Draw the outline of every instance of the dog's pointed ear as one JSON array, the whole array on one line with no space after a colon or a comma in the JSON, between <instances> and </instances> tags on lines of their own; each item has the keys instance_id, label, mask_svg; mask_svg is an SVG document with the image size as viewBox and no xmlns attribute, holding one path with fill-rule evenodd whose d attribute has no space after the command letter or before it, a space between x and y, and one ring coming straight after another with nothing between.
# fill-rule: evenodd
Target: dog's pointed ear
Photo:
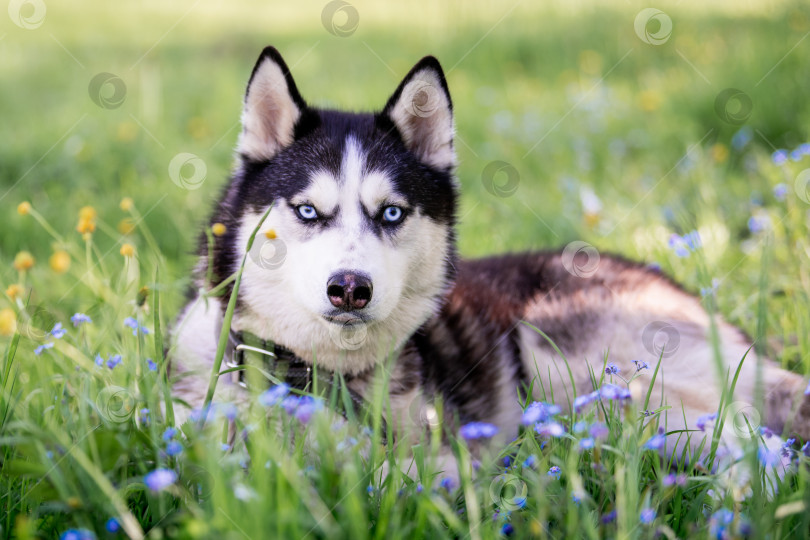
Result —
<instances>
[{"instance_id":1,"label":"dog's pointed ear","mask_svg":"<svg viewBox=\"0 0 810 540\"><path fill-rule=\"evenodd\" d=\"M437 59L431 56L427 56L418 62L407 75L386 104L382 114L391 120L399 132L407 148L425 163L442 170L451 170L457 163L453 144L454 126L451 98L441 66Z\"/></svg>"},{"instance_id":2,"label":"dog's pointed ear","mask_svg":"<svg viewBox=\"0 0 810 540\"><path fill-rule=\"evenodd\" d=\"M245 96L242 117L242 130L237 146L237 152L245 159L257 161L269 160L281 150L293 142L296 124L306 109L306 103L301 97L287 66L278 51L273 47L267 47L262 52L252 72Z\"/></svg>"}]
</instances>

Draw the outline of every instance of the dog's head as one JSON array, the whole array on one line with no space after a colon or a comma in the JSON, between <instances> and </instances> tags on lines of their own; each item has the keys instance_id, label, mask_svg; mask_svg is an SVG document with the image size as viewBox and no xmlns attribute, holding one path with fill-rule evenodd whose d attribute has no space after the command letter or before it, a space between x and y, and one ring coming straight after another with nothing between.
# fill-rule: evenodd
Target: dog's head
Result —
<instances>
[{"instance_id":1,"label":"dog's head","mask_svg":"<svg viewBox=\"0 0 810 540\"><path fill-rule=\"evenodd\" d=\"M271 204L273 208L257 235L244 267L234 328L255 333L292 349L297 355L330 369L351 373L364 370L398 349L439 307L453 274L455 198L452 101L438 60L428 56L414 66L379 113L351 113L310 108L302 98L283 59L273 47L263 50L248 84L242 117L243 128L238 145L239 166L211 223L224 222L228 232L216 239L214 254L214 282L220 282L239 268L250 236Z\"/></svg>"}]
</instances>

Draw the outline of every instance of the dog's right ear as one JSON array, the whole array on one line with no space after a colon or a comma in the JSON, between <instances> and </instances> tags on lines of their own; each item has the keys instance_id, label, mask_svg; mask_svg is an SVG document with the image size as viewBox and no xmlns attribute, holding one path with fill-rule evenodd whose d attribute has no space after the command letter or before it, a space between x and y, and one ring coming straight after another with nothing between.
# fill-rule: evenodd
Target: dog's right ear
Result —
<instances>
[{"instance_id":1,"label":"dog's right ear","mask_svg":"<svg viewBox=\"0 0 810 540\"><path fill-rule=\"evenodd\" d=\"M287 66L278 51L273 47L267 47L262 52L254 68L247 87L242 116L242 130L237 146L237 151L245 160L262 161L271 159L281 150L293 142L296 124L306 109L306 103L301 97Z\"/></svg>"}]
</instances>

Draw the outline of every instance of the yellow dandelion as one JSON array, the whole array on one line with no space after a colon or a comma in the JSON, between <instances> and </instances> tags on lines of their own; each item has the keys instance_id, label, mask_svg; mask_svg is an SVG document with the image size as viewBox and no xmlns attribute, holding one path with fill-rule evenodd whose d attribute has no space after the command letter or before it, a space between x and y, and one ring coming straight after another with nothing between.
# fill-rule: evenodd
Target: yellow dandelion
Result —
<instances>
[{"instance_id":1,"label":"yellow dandelion","mask_svg":"<svg viewBox=\"0 0 810 540\"><path fill-rule=\"evenodd\" d=\"M0 309L0 335L5 336L11 336L16 332L17 326L15 312L9 308Z\"/></svg>"},{"instance_id":2,"label":"yellow dandelion","mask_svg":"<svg viewBox=\"0 0 810 540\"><path fill-rule=\"evenodd\" d=\"M5 293L11 300L15 300L20 297L21 297L24 291L22 285L18 284L11 284L6 289Z\"/></svg>"},{"instance_id":3,"label":"yellow dandelion","mask_svg":"<svg viewBox=\"0 0 810 540\"><path fill-rule=\"evenodd\" d=\"M123 243L120 249L120 254L125 257L133 257L135 253L135 249L133 245L128 243Z\"/></svg>"},{"instance_id":4,"label":"yellow dandelion","mask_svg":"<svg viewBox=\"0 0 810 540\"><path fill-rule=\"evenodd\" d=\"M19 271L23 271L28 270L34 266L35 260L31 253L27 251L20 251L15 257L13 264L14 268Z\"/></svg>"},{"instance_id":5,"label":"yellow dandelion","mask_svg":"<svg viewBox=\"0 0 810 540\"><path fill-rule=\"evenodd\" d=\"M722 163L726 161L729 156L729 152L728 147L721 143L716 143L711 147L710 152L712 157L714 161L718 163Z\"/></svg>"},{"instance_id":6,"label":"yellow dandelion","mask_svg":"<svg viewBox=\"0 0 810 540\"><path fill-rule=\"evenodd\" d=\"M227 227L222 223L216 223L211 226L212 233L216 236L222 236L226 233L227 229Z\"/></svg>"},{"instance_id":7,"label":"yellow dandelion","mask_svg":"<svg viewBox=\"0 0 810 540\"><path fill-rule=\"evenodd\" d=\"M657 110L661 103L661 95L654 91L642 91L639 95L639 101L641 109L647 112L651 112Z\"/></svg>"},{"instance_id":8,"label":"yellow dandelion","mask_svg":"<svg viewBox=\"0 0 810 540\"><path fill-rule=\"evenodd\" d=\"M94 207L90 206L83 206L79 211L79 215L80 219L95 220L97 217L97 212Z\"/></svg>"},{"instance_id":9,"label":"yellow dandelion","mask_svg":"<svg viewBox=\"0 0 810 540\"><path fill-rule=\"evenodd\" d=\"M121 201L119 205L121 210L124 211L129 211L133 208L134 204L134 202L132 198L128 197L124 197Z\"/></svg>"},{"instance_id":10,"label":"yellow dandelion","mask_svg":"<svg viewBox=\"0 0 810 540\"><path fill-rule=\"evenodd\" d=\"M17 207L17 211L19 215L23 215L24 216L29 214L32 208L31 204L29 202L25 201L20 203Z\"/></svg>"},{"instance_id":11,"label":"yellow dandelion","mask_svg":"<svg viewBox=\"0 0 810 540\"><path fill-rule=\"evenodd\" d=\"M58 250L52 254L49 260L49 264L52 270L58 274L66 273L69 270L71 263L70 255L64 250Z\"/></svg>"},{"instance_id":12,"label":"yellow dandelion","mask_svg":"<svg viewBox=\"0 0 810 540\"><path fill-rule=\"evenodd\" d=\"M277 235L274 229L269 229L264 233L266 238L272 240L277 238Z\"/></svg>"},{"instance_id":13,"label":"yellow dandelion","mask_svg":"<svg viewBox=\"0 0 810 540\"><path fill-rule=\"evenodd\" d=\"M132 233L135 229L135 225L134 221L130 218L125 218L118 223L117 228L120 234L124 235L128 235Z\"/></svg>"},{"instance_id":14,"label":"yellow dandelion","mask_svg":"<svg viewBox=\"0 0 810 540\"><path fill-rule=\"evenodd\" d=\"M81 217L77 226L76 229L79 233L83 234L88 234L94 232L96 227L94 220L86 217Z\"/></svg>"}]
</instances>

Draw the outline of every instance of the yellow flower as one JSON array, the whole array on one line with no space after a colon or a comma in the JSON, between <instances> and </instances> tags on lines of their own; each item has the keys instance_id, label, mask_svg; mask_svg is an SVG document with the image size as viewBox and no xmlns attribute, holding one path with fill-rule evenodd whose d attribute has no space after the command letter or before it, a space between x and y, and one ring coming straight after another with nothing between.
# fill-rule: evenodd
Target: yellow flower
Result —
<instances>
[{"instance_id":1,"label":"yellow flower","mask_svg":"<svg viewBox=\"0 0 810 540\"><path fill-rule=\"evenodd\" d=\"M119 232L123 235L128 235L132 233L135 229L135 224L131 218L125 218L119 222L117 228Z\"/></svg>"},{"instance_id":2,"label":"yellow flower","mask_svg":"<svg viewBox=\"0 0 810 540\"><path fill-rule=\"evenodd\" d=\"M659 108L661 101L661 96L657 92L648 90L640 92L639 96L639 100L641 109L647 112L655 111Z\"/></svg>"},{"instance_id":3,"label":"yellow flower","mask_svg":"<svg viewBox=\"0 0 810 540\"><path fill-rule=\"evenodd\" d=\"M52 254L49 260L49 264L52 270L58 274L64 273L68 271L71 265L71 259L69 254L63 250L58 250Z\"/></svg>"},{"instance_id":4,"label":"yellow flower","mask_svg":"<svg viewBox=\"0 0 810 540\"><path fill-rule=\"evenodd\" d=\"M80 219L76 229L79 233L83 234L90 233L94 232L96 227L93 219L85 217L80 217Z\"/></svg>"},{"instance_id":5,"label":"yellow flower","mask_svg":"<svg viewBox=\"0 0 810 540\"><path fill-rule=\"evenodd\" d=\"M216 236L222 236L226 233L227 229L225 225L221 223L217 223L213 224L211 229L213 234Z\"/></svg>"},{"instance_id":6,"label":"yellow flower","mask_svg":"<svg viewBox=\"0 0 810 540\"><path fill-rule=\"evenodd\" d=\"M724 162L728 159L729 155L729 150L723 143L717 143L712 146L710 151L711 155L715 162L720 163Z\"/></svg>"},{"instance_id":7,"label":"yellow flower","mask_svg":"<svg viewBox=\"0 0 810 540\"><path fill-rule=\"evenodd\" d=\"M79 214L80 219L95 220L97 216L96 210L91 206L85 206L80 209Z\"/></svg>"},{"instance_id":8,"label":"yellow flower","mask_svg":"<svg viewBox=\"0 0 810 540\"><path fill-rule=\"evenodd\" d=\"M135 249L133 245L128 243L123 243L120 249L120 254L125 257L133 257L135 253Z\"/></svg>"},{"instance_id":9,"label":"yellow flower","mask_svg":"<svg viewBox=\"0 0 810 540\"><path fill-rule=\"evenodd\" d=\"M22 286L18 284L11 284L6 289L5 293L10 299L15 300L23 294L24 290Z\"/></svg>"},{"instance_id":10,"label":"yellow flower","mask_svg":"<svg viewBox=\"0 0 810 540\"><path fill-rule=\"evenodd\" d=\"M269 229L269 230L265 232L265 237L268 239L272 240L277 238L277 235L274 229Z\"/></svg>"},{"instance_id":11,"label":"yellow flower","mask_svg":"<svg viewBox=\"0 0 810 540\"><path fill-rule=\"evenodd\" d=\"M10 336L14 334L17 328L15 312L9 308L0 309L0 335L5 336Z\"/></svg>"},{"instance_id":12,"label":"yellow flower","mask_svg":"<svg viewBox=\"0 0 810 540\"><path fill-rule=\"evenodd\" d=\"M35 260L33 256L29 252L25 251L20 251L15 257L13 264L14 268L19 271L23 271L28 270L34 266Z\"/></svg>"},{"instance_id":13,"label":"yellow flower","mask_svg":"<svg viewBox=\"0 0 810 540\"><path fill-rule=\"evenodd\" d=\"M133 208L134 204L134 202L132 198L128 197L124 197L121 201L119 205L121 210L125 211L129 211Z\"/></svg>"},{"instance_id":14,"label":"yellow flower","mask_svg":"<svg viewBox=\"0 0 810 540\"><path fill-rule=\"evenodd\" d=\"M17 211L19 215L23 215L24 216L29 214L32 208L31 204L29 202L25 201L19 204L17 208Z\"/></svg>"}]
</instances>

